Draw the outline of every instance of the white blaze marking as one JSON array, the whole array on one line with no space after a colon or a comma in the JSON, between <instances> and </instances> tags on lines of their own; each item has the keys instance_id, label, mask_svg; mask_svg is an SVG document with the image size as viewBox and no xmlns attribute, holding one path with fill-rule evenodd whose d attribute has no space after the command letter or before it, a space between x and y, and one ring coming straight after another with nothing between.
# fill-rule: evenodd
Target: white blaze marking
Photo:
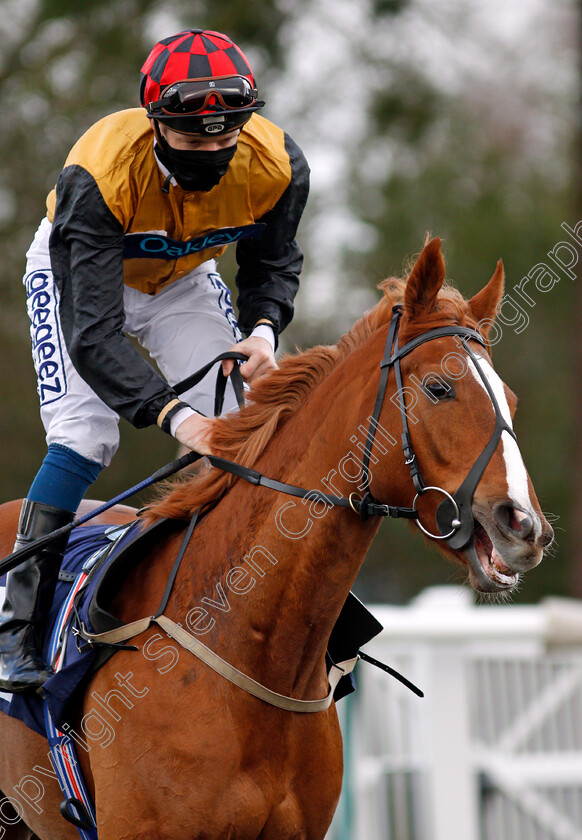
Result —
<instances>
[{"instance_id":1,"label":"white blaze marking","mask_svg":"<svg viewBox=\"0 0 582 840\"><path fill-rule=\"evenodd\" d=\"M533 507L530 499L526 469L516 440L507 432L503 430L501 438L504 459L506 467L506 477L508 488L508 494L514 505L528 512L533 512ZM510 411L502 381L489 362L482 357L478 356L480 368L487 380L494 394L503 418L509 427L513 429ZM488 393L483 381L470 358L470 371L484 391Z\"/></svg>"}]
</instances>

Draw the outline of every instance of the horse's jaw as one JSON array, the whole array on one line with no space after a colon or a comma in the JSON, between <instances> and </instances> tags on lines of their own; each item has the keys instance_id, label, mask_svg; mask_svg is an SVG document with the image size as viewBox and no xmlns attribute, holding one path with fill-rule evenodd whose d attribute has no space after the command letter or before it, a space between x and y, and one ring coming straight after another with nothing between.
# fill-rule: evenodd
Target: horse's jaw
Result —
<instances>
[{"instance_id":1,"label":"horse's jaw","mask_svg":"<svg viewBox=\"0 0 582 840\"><path fill-rule=\"evenodd\" d=\"M470 585L477 591L484 593L494 593L509 592L516 587L519 581L519 572L512 572L503 562L501 557L486 534L484 540L481 533L476 532L472 540L462 552L468 569Z\"/></svg>"},{"instance_id":2,"label":"horse's jaw","mask_svg":"<svg viewBox=\"0 0 582 840\"><path fill-rule=\"evenodd\" d=\"M520 574L533 568L541 562L544 548L548 545L553 536L550 526L541 520L532 510L529 517L523 516L523 521L528 523L528 529L520 531L511 529L502 522L498 511L504 508L500 504L495 512L483 509L476 505L473 510L474 516L474 532L471 541L462 551L463 557L468 569L471 586L477 591L485 593L507 593L516 588L519 582Z\"/></svg>"}]
</instances>

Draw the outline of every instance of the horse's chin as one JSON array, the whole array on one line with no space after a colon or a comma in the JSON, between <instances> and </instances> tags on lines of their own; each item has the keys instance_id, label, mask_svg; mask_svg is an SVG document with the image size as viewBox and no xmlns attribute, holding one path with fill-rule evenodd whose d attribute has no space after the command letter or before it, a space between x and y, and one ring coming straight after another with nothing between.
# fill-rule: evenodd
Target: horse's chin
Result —
<instances>
[{"instance_id":1,"label":"horse's chin","mask_svg":"<svg viewBox=\"0 0 582 840\"><path fill-rule=\"evenodd\" d=\"M511 570L503 561L501 554L497 550L484 527L476 519L474 533L472 541L463 551L464 558L468 569L470 584L476 591L484 593L507 593L516 588L519 581L519 573Z\"/></svg>"}]
</instances>

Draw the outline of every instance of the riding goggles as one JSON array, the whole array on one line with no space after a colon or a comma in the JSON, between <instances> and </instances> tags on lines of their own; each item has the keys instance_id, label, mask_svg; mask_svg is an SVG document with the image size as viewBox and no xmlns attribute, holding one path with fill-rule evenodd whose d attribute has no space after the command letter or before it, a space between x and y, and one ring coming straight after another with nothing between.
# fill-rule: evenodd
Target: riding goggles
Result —
<instances>
[{"instance_id":1,"label":"riding goggles","mask_svg":"<svg viewBox=\"0 0 582 840\"><path fill-rule=\"evenodd\" d=\"M224 77L213 77L175 82L163 90L161 99L146 105L148 113L152 116L179 116L198 115L206 111L216 112L260 108L264 103L257 101L257 91L244 76L226 76Z\"/></svg>"}]
</instances>

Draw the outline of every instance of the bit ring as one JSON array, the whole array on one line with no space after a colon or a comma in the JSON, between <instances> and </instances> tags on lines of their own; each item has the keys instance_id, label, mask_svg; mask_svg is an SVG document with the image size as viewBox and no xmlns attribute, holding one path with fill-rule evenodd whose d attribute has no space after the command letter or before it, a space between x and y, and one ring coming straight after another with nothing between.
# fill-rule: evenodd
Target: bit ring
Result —
<instances>
[{"instance_id":1,"label":"bit ring","mask_svg":"<svg viewBox=\"0 0 582 840\"><path fill-rule=\"evenodd\" d=\"M420 496L431 490L436 491L444 495L454 506L456 513L454 517L451 521L452 530L445 534L434 534L429 531L422 524L419 517L416 518L416 524L425 535L434 539L445 540L451 537L461 526L461 516L458 504L452 495L447 491L442 488L435 486L428 486L416 494L412 504L412 508L418 514L416 504Z\"/></svg>"}]
</instances>

